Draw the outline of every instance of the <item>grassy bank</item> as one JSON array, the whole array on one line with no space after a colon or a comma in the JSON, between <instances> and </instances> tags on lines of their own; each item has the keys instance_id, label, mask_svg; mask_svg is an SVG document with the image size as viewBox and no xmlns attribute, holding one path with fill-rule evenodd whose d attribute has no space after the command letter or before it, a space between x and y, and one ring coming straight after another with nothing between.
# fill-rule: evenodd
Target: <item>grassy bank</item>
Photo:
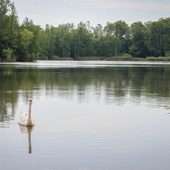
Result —
<instances>
[{"instance_id":1,"label":"grassy bank","mask_svg":"<svg viewBox=\"0 0 170 170\"><path fill-rule=\"evenodd\" d=\"M164 57L155 57L151 56L144 58L139 58L130 56L132 55L127 54L127 55L118 56L108 57L97 56L83 57L76 57L76 59L74 59L70 57L66 57L52 56L50 60L59 60L74 61L72 60L81 61L164 61L162 62L170 61L170 56ZM45 58L41 58L38 60L49 60L47 57L43 57ZM0 57L0 62L6 62L4 61L3 61ZM12 62L16 62L14 61L9 61Z\"/></svg>"},{"instance_id":2,"label":"grassy bank","mask_svg":"<svg viewBox=\"0 0 170 170\"><path fill-rule=\"evenodd\" d=\"M139 58L133 57L129 55L124 55L126 56L121 56L105 57L79 57L75 59L78 60L90 60L88 61L92 60L96 61L98 60L113 61L170 61L170 57L153 57Z\"/></svg>"}]
</instances>

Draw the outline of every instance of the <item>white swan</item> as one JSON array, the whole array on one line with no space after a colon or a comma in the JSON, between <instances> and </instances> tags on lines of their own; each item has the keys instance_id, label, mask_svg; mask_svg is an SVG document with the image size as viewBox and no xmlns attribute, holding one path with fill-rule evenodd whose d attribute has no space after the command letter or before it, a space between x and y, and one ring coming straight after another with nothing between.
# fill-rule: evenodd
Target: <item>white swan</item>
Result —
<instances>
[{"instance_id":1,"label":"white swan","mask_svg":"<svg viewBox=\"0 0 170 170\"><path fill-rule=\"evenodd\" d=\"M34 122L31 117L31 111L32 99L30 99L28 100L29 106L28 112L23 112L21 113L19 125L24 126L25 126L29 127L34 126Z\"/></svg>"}]
</instances>

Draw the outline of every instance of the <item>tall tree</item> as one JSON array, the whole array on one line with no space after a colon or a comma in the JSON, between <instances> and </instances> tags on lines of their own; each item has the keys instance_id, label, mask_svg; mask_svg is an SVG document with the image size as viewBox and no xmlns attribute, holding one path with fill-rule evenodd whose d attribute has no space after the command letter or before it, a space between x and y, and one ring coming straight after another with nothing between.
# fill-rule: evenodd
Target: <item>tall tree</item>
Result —
<instances>
[{"instance_id":1,"label":"tall tree","mask_svg":"<svg viewBox=\"0 0 170 170\"><path fill-rule=\"evenodd\" d=\"M59 27L57 29L55 41L55 55L62 57L70 57L71 53L71 34L73 30L74 26L74 24L62 24L64 25L59 25Z\"/></svg>"},{"instance_id":2,"label":"tall tree","mask_svg":"<svg viewBox=\"0 0 170 170\"><path fill-rule=\"evenodd\" d=\"M1 56L3 60L11 60L11 57L8 57L10 56L6 54L10 54L15 55L17 46L18 36L17 32L18 30L19 25L18 24L18 18L16 10L14 3L11 3L10 0L1 0L0 3L0 58Z\"/></svg>"},{"instance_id":3,"label":"tall tree","mask_svg":"<svg viewBox=\"0 0 170 170\"><path fill-rule=\"evenodd\" d=\"M32 61L32 55L30 51L31 49L31 44L33 40L34 35L32 34L34 33L26 29L24 29L24 30L20 32L20 47L18 60L21 61Z\"/></svg>"},{"instance_id":4,"label":"tall tree","mask_svg":"<svg viewBox=\"0 0 170 170\"><path fill-rule=\"evenodd\" d=\"M170 18L166 18L168 19L160 19L159 21L151 22L147 23L148 31L148 49L150 53L151 56L164 56L168 53L170 52L170 22Z\"/></svg>"},{"instance_id":5,"label":"tall tree","mask_svg":"<svg viewBox=\"0 0 170 170\"><path fill-rule=\"evenodd\" d=\"M126 22L120 20L120 21L115 22L115 35L119 40L120 43L118 47L119 47L118 51L117 52L118 55L125 53L129 53L130 37L130 29L128 25L127 26Z\"/></svg>"},{"instance_id":6,"label":"tall tree","mask_svg":"<svg viewBox=\"0 0 170 170\"><path fill-rule=\"evenodd\" d=\"M25 18L21 26L20 25L21 34L20 32L21 38L21 44L23 47L23 41L22 43L23 36L25 39L25 37L27 38L26 42L29 43L28 45L24 46L25 54L26 58L23 60L25 60L27 57L28 61L33 61L38 59L40 52L41 48L40 50L39 36L41 28L40 26L34 25L32 20L30 20L27 18ZM20 56L18 59L18 60L22 60Z\"/></svg>"},{"instance_id":7,"label":"tall tree","mask_svg":"<svg viewBox=\"0 0 170 170\"><path fill-rule=\"evenodd\" d=\"M144 24L140 22L136 22L131 25L131 36L132 44L130 48L130 53L135 57L143 57L143 58L147 56L147 47L146 43L147 39L147 32L146 32L147 30L145 25L142 25Z\"/></svg>"},{"instance_id":8,"label":"tall tree","mask_svg":"<svg viewBox=\"0 0 170 170\"><path fill-rule=\"evenodd\" d=\"M93 38L92 29L89 22L85 23L84 22L80 22L77 27L78 28L73 31L73 38L74 56L75 60L77 57L82 57L91 56L94 52L94 47Z\"/></svg>"}]
</instances>

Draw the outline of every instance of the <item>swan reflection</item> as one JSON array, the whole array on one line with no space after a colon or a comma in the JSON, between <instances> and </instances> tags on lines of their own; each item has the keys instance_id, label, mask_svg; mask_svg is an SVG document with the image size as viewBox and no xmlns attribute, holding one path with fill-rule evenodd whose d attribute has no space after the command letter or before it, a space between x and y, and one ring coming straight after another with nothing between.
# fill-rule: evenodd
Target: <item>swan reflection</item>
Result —
<instances>
[{"instance_id":1,"label":"swan reflection","mask_svg":"<svg viewBox=\"0 0 170 170\"><path fill-rule=\"evenodd\" d=\"M31 132L33 131L34 127L34 126L29 127L25 126L23 126L19 125L21 133L28 134L28 153L31 154L32 152L31 138Z\"/></svg>"}]
</instances>

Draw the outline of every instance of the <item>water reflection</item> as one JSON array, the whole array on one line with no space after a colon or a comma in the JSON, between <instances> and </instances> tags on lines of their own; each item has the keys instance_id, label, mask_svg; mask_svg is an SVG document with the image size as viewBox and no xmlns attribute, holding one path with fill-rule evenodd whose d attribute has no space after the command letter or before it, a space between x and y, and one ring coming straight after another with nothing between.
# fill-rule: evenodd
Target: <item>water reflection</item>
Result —
<instances>
[{"instance_id":1,"label":"water reflection","mask_svg":"<svg viewBox=\"0 0 170 170\"><path fill-rule=\"evenodd\" d=\"M52 97L62 98L64 99L71 100L75 97L79 103L86 102L93 97L96 102L102 102L106 104L110 104L114 103L121 104L126 103L129 99L132 102L140 102L146 99L155 99L156 104L167 103L168 99L170 96L170 81L169 77L170 73L170 67L168 66L149 65L132 67L126 66L122 67L118 66L110 67L101 67L97 68L93 67L87 68L88 67L82 68L51 68L25 67L27 68L10 66L8 66L0 66L0 127L4 126L4 122L8 123L9 121L14 119L15 108L16 108L19 98L22 97L25 102L31 97L38 98L43 96L47 98Z\"/></svg>"},{"instance_id":2,"label":"water reflection","mask_svg":"<svg viewBox=\"0 0 170 170\"><path fill-rule=\"evenodd\" d=\"M0 148L0 169L29 169L111 169L145 169L155 170L164 167L170 168L169 160L170 154L170 137L169 133L170 125L169 109L170 89L170 81L169 77L170 71L170 66L146 65L148 66L124 66L79 68L75 67L68 68L48 67L18 67L13 66L3 67L0 66L0 129L1 133ZM32 134L32 129L25 127L21 127L19 132L17 117L19 120L20 112L27 108L27 100L31 97L34 99L33 114L36 124L36 131ZM34 145L33 154L27 154L32 152L31 136L36 135L36 140L33 141ZM8 126L10 128L3 128ZM26 135L21 134L20 131Z\"/></svg>"},{"instance_id":3,"label":"water reflection","mask_svg":"<svg viewBox=\"0 0 170 170\"><path fill-rule=\"evenodd\" d=\"M28 134L28 153L31 154L32 153L32 149L31 138L31 134L34 128L34 126L30 127L23 126L19 125L19 126L21 133Z\"/></svg>"}]
</instances>

